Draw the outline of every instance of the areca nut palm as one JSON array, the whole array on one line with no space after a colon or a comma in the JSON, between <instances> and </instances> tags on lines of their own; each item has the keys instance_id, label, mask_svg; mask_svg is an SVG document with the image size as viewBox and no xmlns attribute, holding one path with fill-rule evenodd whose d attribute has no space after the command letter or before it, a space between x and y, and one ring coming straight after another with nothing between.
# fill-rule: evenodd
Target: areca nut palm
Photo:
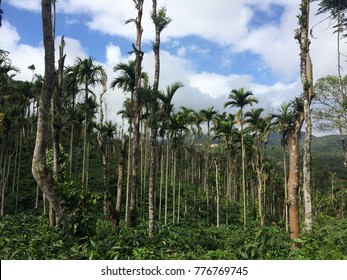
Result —
<instances>
[{"instance_id":1,"label":"areca nut palm","mask_svg":"<svg viewBox=\"0 0 347 280\"><path fill-rule=\"evenodd\" d=\"M107 77L106 73L102 66L94 64L94 59L90 57L83 60L81 58L77 58L75 64L76 69L75 73L78 84L84 86L85 98L85 105L84 112L85 116L84 135L83 161L82 172L82 187L88 187L88 175L87 168L88 170L87 162L88 164L87 154L87 150L89 147L89 137L88 135L90 119L89 121L87 102L89 93L92 93L95 98L95 94L90 90L90 86L94 87L97 85L101 85L106 88Z\"/></svg>"},{"instance_id":2,"label":"areca nut palm","mask_svg":"<svg viewBox=\"0 0 347 280\"><path fill-rule=\"evenodd\" d=\"M239 89L233 89L228 97L229 101L224 104L224 107L235 107L239 108L237 115L237 122L240 126L241 130L241 139L242 161L242 181L243 197L243 201L244 231L246 231L247 224L246 201L246 190L245 167L245 154L243 128L244 121L243 116L243 108L249 105L253 105L253 103L258 103L257 99L252 97L253 95L252 91L247 91L243 88Z\"/></svg>"}]
</instances>

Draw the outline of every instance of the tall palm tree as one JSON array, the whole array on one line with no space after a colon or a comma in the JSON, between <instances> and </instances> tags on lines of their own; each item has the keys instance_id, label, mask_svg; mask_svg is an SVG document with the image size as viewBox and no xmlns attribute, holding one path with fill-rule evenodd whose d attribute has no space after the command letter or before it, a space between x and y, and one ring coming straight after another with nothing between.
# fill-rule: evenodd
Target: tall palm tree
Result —
<instances>
[{"instance_id":1,"label":"tall palm tree","mask_svg":"<svg viewBox=\"0 0 347 280\"><path fill-rule=\"evenodd\" d=\"M239 136L239 131L235 127L235 116L231 114L222 113L224 114L218 115L215 119L213 130L214 130L214 139L219 139L220 142L224 144L227 154L227 168L228 172L226 180L226 204L228 206L232 199L232 179L231 181L232 175L236 177L236 173L233 169L235 166L231 163L234 161L233 156L235 148L234 147L236 142L238 142ZM229 207L227 209L227 215L226 219L228 222ZM234 198L236 194L236 188L234 191Z\"/></svg>"},{"instance_id":2,"label":"tall palm tree","mask_svg":"<svg viewBox=\"0 0 347 280\"><path fill-rule=\"evenodd\" d=\"M140 99L142 88L142 62L144 54L142 50L142 36L143 32L142 23L144 0L134 0L135 7L137 11L137 15L135 19L131 19L125 22L128 23L132 22L135 23L136 29L136 42L133 46L133 50L135 54L135 77L134 100L133 128L132 151L131 150L132 155L131 159L132 161L131 169L130 192L130 202L128 222L128 227L135 227L137 224L137 217L136 196L138 181L139 150L140 134L140 120L141 114Z\"/></svg>"},{"instance_id":3,"label":"tall palm tree","mask_svg":"<svg viewBox=\"0 0 347 280\"><path fill-rule=\"evenodd\" d=\"M283 158L284 180L284 189L285 197L284 202L285 222L287 231L289 230L288 219L289 216L288 211L288 194L287 181L286 148L288 144L288 136L291 130L290 126L292 122L294 117L291 108L291 103L283 103L278 110L277 108L278 113L271 115L272 119L271 129L278 133L282 135L281 141L281 145L283 149Z\"/></svg>"},{"instance_id":4,"label":"tall palm tree","mask_svg":"<svg viewBox=\"0 0 347 280\"><path fill-rule=\"evenodd\" d=\"M209 187L208 183L209 171L209 158L211 143L212 138L211 140L210 134L211 132L210 125L213 119L213 118L217 113L218 112L214 110L214 107L208 107L207 109L203 109L199 112L203 121L207 122L207 139L205 152L205 156L204 177L204 188L206 197L207 215L207 221L209 224Z\"/></svg>"},{"instance_id":5,"label":"tall palm tree","mask_svg":"<svg viewBox=\"0 0 347 280\"><path fill-rule=\"evenodd\" d=\"M88 188L88 164L88 158L89 140L89 136L90 130L88 129L90 126L90 120L88 114L88 106L89 92L95 97L95 95L90 88L99 85L106 87L107 77L106 73L103 67L94 63L94 59L90 57L82 60L82 59L78 57L75 62L76 71L75 73L78 84L83 86L83 90L85 95L85 104L84 113L85 117L84 134L83 155L82 176L82 187Z\"/></svg>"},{"instance_id":6,"label":"tall palm tree","mask_svg":"<svg viewBox=\"0 0 347 280\"><path fill-rule=\"evenodd\" d=\"M114 66L113 71L120 74L112 80L110 85L111 89L119 88L125 93L130 93L130 99L126 100L123 106L123 110L120 112L124 117L128 118L129 128L128 127L129 140L132 138L133 127L134 109L134 97L136 85L135 76L135 67L136 65L135 60L130 60L126 63L120 63ZM130 177L132 162L132 145L131 141L129 141L128 150L128 156L127 189L127 193L125 214L125 218L128 222L129 218L128 212L129 208L128 205L129 199ZM142 82L147 81L148 77L147 73L141 71L141 78Z\"/></svg>"},{"instance_id":7,"label":"tall palm tree","mask_svg":"<svg viewBox=\"0 0 347 280\"><path fill-rule=\"evenodd\" d=\"M75 115L76 95L77 95L79 91L78 87L77 74L77 67L72 66L68 66L65 68L64 79L64 87L65 95L68 97L69 101L71 97L71 101L68 107L69 114L70 120L70 135L69 156L69 173L70 177L72 175L73 157L73 152L75 132Z\"/></svg>"},{"instance_id":8,"label":"tall palm tree","mask_svg":"<svg viewBox=\"0 0 347 280\"><path fill-rule=\"evenodd\" d=\"M252 108L251 111L245 112L246 121L249 126L246 128L251 132L253 132L255 151L255 167L257 175L258 183L258 213L261 227L264 225L264 217L262 201L262 196L264 188L263 171L264 166L263 161L262 141L265 134L268 126L265 118L262 118L261 115L265 109L261 108Z\"/></svg>"},{"instance_id":9,"label":"tall palm tree","mask_svg":"<svg viewBox=\"0 0 347 280\"><path fill-rule=\"evenodd\" d=\"M172 100L175 94L183 85L181 82L176 82L166 87L165 93L161 92L157 93L159 98L162 103L161 113L162 113L161 129L160 134L163 138L167 135L166 152L166 156L165 179L165 194L164 215L164 223L167 224L168 218L168 192L169 162L170 140L170 134L169 129L170 121L170 117L174 107L173 108Z\"/></svg>"},{"instance_id":10,"label":"tall palm tree","mask_svg":"<svg viewBox=\"0 0 347 280\"><path fill-rule=\"evenodd\" d=\"M160 37L161 33L169 24L171 20L166 14L166 9L162 8L157 12L157 0L152 0L152 11L151 15L153 22L155 26L155 41L153 47L155 62L154 80L153 87L151 105L151 147L150 170L150 175L149 198L149 226L148 230L150 238L154 235L155 221L154 213L155 213L154 207L155 203L155 193L156 171L156 160L157 138L157 124L156 120L157 112L157 104L159 84L160 70Z\"/></svg>"},{"instance_id":11,"label":"tall palm tree","mask_svg":"<svg viewBox=\"0 0 347 280\"><path fill-rule=\"evenodd\" d=\"M180 111L177 113L170 116L170 122L168 130L170 134L170 138L172 139L172 151L173 149L172 158L172 165L173 167L171 180L172 190L172 220L175 225L176 221L176 213L177 215L177 221L179 221L180 209L180 187L181 185L179 180L179 184L178 197L176 194L176 182L177 174L178 172L180 176L180 170L177 172L177 159L180 158L183 142L184 136L184 132L188 131L186 115ZM177 212L176 209L176 197L177 199Z\"/></svg>"},{"instance_id":12,"label":"tall palm tree","mask_svg":"<svg viewBox=\"0 0 347 280\"><path fill-rule=\"evenodd\" d=\"M253 93L250 91L245 91L243 87L239 89L233 89L228 97L229 101L224 104L224 107L235 107L239 108L237 115L237 122L240 126L241 139L242 161L242 178L243 200L244 222L244 230L246 231L247 222L246 203L246 193L245 170L245 156L244 137L243 132L244 134L244 107L251 105L254 103L258 103L257 99L252 97Z\"/></svg>"}]
</instances>

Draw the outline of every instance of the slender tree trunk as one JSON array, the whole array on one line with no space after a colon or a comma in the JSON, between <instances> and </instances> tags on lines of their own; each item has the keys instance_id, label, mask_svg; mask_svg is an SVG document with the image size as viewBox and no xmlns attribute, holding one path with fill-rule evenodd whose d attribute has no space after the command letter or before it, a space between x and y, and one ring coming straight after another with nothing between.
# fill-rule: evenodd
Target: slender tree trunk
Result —
<instances>
[{"instance_id":1,"label":"slender tree trunk","mask_svg":"<svg viewBox=\"0 0 347 280\"><path fill-rule=\"evenodd\" d=\"M285 148L286 150L286 145L283 145L283 159L284 177L284 190L285 196L284 203L285 221L285 223L286 231L289 232L288 215L289 217L288 210L288 196L287 179L287 166L286 157L286 153Z\"/></svg>"},{"instance_id":2,"label":"slender tree trunk","mask_svg":"<svg viewBox=\"0 0 347 280\"><path fill-rule=\"evenodd\" d=\"M216 213L216 219L217 221L216 226L219 227L220 223L220 194L219 177L219 171L217 162L216 160L214 161L215 165L215 172L216 196L216 205L217 203L216 208L217 206Z\"/></svg>"},{"instance_id":3,"label":"slender tree trunk","mask_svg":"<svg viewBox=\"0 0 347 280\"><path fill-rule=\"evenodd\" d=\"M159 199L159 204L158 217L159 221L161 221L162 213L163 191L164 172L164 152L163 145L161 145L161 149L160 155L161 153L160 160L160 182Z\"/></svg>"},{"instance_id":4,"label":"slender tree trunk","mask_svg":"<svg viewBox=\"0 0 347 280\"><path fill-rule=\"evenodd\" d=\"M172 190L172 218L173 224L175 224L176 204L176 174L177 160L177 156L175 152L173 152L172 155L172 163L173 167L171 180Z\"/></svg>"},{"instance_id":5,"label":"slender tree trunk","mask_svg":"<svg viewBox=\"0 0 347 280\"><path fill-rule=\"evenodd\" d=\"M149 197L149 225L148 232L150 237L154 236L155 226L155 200L156 178L156 165L157 143L157 123L156 119L157 103L157 98L159 86L160 64L160 32L161 32L158 19L157 8L157 0L152 0L152 19L155 25L155 41L153 47L155 59L155 66L154 81L151 102L151 133L150 146L151 144L150 152L151 150L150 159L150 174Z\"/></svg>"},{"instance_id":6,"label":"slender tree trunk","mask_svg":"<svg viewBox=\"0 0 347 280\"><path fill-rule=\"evenodd\" d=\"M21 166L22 156L23 143L24 127L19 132L19 138L18 157L18 161L16 173L17 178L15 179L16 183L16 191L15 198L16 196L15 203L15 212L16 214L18 210L19 196L20 177Z\"/></svg>"},{"instance_id":7,"label":"slender tree trunk","mask_svg":"<svg viewBox=\"0 0 347 280\"><path fill-rule=\"evenodd\" d=\"M131 137L132 133L132 125L130 120L129 135L128 149L127 166L127 177L126 192L126 196L125 215L125 220L128 221L129 213L129 207L130 189L130 178L131 170L132 158L131 160L132 151L131 147L132 147Z\"/></svg>"},{"instance_id":8,"label":"slender tree trunk","mask_svg":"<svg viewBox=\"0 0 347 280\"><path fill-rule=\"evenodd\" d=\"M305 119L306 129L304 144L303 161L303 184L304 202L305 210L304 214L305 222L305 230L310 233L312 229L312 209L311 186L311 145L312 133L311 106L311 101L313 96L312 91L313 83L312 64L309 51L310 42L308 37L309 35L309 23L310 1L302 0L301 11L300 41L299 39L301 53L300 54L300 70L303 89L304 115Z\"/></svg>"},{"instance_id":9,"label":"slender tree trunk","mask_svg":"<svg viewBox=\"0 0 347 280\"><path fill-rule=\"evenodd\" d=\"M10 172L11 160L13 154L10 154L9 149L6 147L5 149L3 163L1 167L0 165L1 171L1 178L0 182L1 192L1 205L0 216L2 217L4 216L5 200L5 191L8 181Z\"/></svg>"},{"instance_id":10,"label":"slender tree trunk","mask_svg":"<svg viewBox=\"0 0 347 280\"><path fill-rule=\"evenodd\" d=\"M121 145L120 158L117 166L118 170L117 190L116 205L115 212L116 210L115 217L115 226L118 226L120 221L120 217L122 198L122 191L124 183L124 169L126 153L125 150L125 141L123 137Z\"/></svg>"},{"instance_id":11,"label":"slender tree trunk","mask_svg":"<svg viewBox=\"0 0 347 280\"><path fill-rule=\"evenodd\" d=\"M261 157L261 152L258 145L258 147L256 149L256 169L258 184L258 188L257 192L258 198L257 196L258 204L258 212L260 225L263 226L264 224L263 204L262 202L263 186L263 170L262 165L263 165Z\"/></svg>"},{"instance_id":12,"label":"slender tree trunk","mask_svg":"<svg viewBox=\"0 0 347 280\"><path fill-rule=\"evenodd\" d=\"M83 140L83 153L82 172L82 188L85 189L83 188L87 189L87 168L88 170L87 163L87 159L88 139L89 141L88 132L88 128L89 124L88 113L87 105L88 95L88 86L86 82L85 89L85 95L84 114L84 121Z\"/></svg>"},{"instance_id":13,"label":"slender tree trunk","mask_svg":"<svg viewBox=\"0 0 347 280\"><path fill-rule=\"evenodd\" d=\"M141 72L142 67L143 53L141 49L142 41L142 32L143 34L142 24L143 8L144 0L135 0L136 6L138 12L136 20L135 19L137 33L136 46L134 46L135 56L135 80L134 103L134 109L133 126L134 132L133 136L132 157L132 165L130 185L130 202L128 222L128 227L135 227L137 224L137 217L136 196L138 181L138 174L139 152L140 128L139 130L140 120L140 96L142 87Z\"/></svg>"},{"instance_id":14,"label":"slender tree trunk","mask_svg":"<svg viewBox=\"0 0 347 280\"><path fill-rule=\"evenodd\" d=\"M42 0L42 14L43 36L45 55L45 71L44 82L41 94L40 101L37 124L37 132L32 164L32 173L37 183L45 194L55 210L60 220L63 224L68 236L71 236L68 230L68 218L67 211L63 197L57 189L56 184L46 164L46 150L48 146L49 122L49 114L51 106L51 101L52 93L54 90L55 80L54 57L54 41L52 21L52 6L53 4L51 0Z\"/></svg>"},{"instance_id":15,"label":"slender tree trunk","mask_svg":"<svg viewBox=\"0 0 347 280\"><path fill-rule=\"evenodd\" d=\"M72 116L70 121L71 121L70 141L69 152L69 172L70 178L72 175L73 157L74 140L74 136L75 130L74 132L75 126L75 95L73 92L72 105Z\"/></svg>"},{"instance_id":16,"label":"slender tree trunk","mask_svg":"<svg viewBox=\"0 0 347 280\"><path fill-rule=\"evenodd\" d=\"M109 180L109 140L105 134L103 104L103 97L106 92L106 88L100 95L100 119L98 137L98 143L100 148L102 160L103 170L104 197L103 201L103 205L104 213L106 217L110 217L113 223L116 223L112 217L115 217L114 211L115 211L111 205L110 193Z\"/></svg>"},{"instance_id":17,"label":"slender tree trunk","mask_svg":"<svg viewBox=\"0 0 347 280\"><path fill-rule=\"evenodd\" d=\"M242 161L242 184L243 202L243 209L244 227L244 231L246 231L247 225L247 214L246 201L247 203L246 196L246 187L245 168L245 150L244 143L243 126L242 121L243 123L243 113L241 112L241 147L242 157L241 155Z\"/></svg>"},{"instance_id":18,"label":"slender tree trunk","mask_svg":"<svg viewBox=\"0 0 347 280\"><path fill-rule=\"evenodd\" d=\"M59 49L58 74L56 87L56 91L53 93L52 104L52 129L53 151L53 176L58 183L60 180L59 176L60 146L60 141L62 122L61 116L62 106L63 85L64 65L65 58L64 51L64 45L65 47L64 37L61 37L61 43Z\"/></svg>"},{"instance_id":19,"label":"slender tree trunk","mask_svg":"<svg viewBox=\"0 0 347 280\"><path fill-rule=\"evenodd\" d=\"M169 133L167 138L166 153L166 163L165 180L165 197L164 214L164 221L165 225L167 225L168 217L168 186L169 168L169 153L170 149L169 148L170 138Z\"/></svg>"}]
</instances>

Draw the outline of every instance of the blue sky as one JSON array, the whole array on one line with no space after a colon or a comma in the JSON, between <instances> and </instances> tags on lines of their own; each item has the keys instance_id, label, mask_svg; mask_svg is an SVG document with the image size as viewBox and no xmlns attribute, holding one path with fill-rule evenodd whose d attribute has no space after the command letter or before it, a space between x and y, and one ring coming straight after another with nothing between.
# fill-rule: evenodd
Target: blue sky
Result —
<instances>
[{"instance_id":1,"label":"blue sky","mask_svg":"<svg viewBox=\"0 0 347 280\"><path fill-rule=\"evenodd\" d=\"M172 18L172 22L162 35L161 56L161 89L175 81L182 81L186 86L178 92L174 100L176 108L184 105L196 109L202 109L213 105L217 110L224 111L223 105L231 89L243 87L252 91L260 101L260 106L268 112L275 110L280 104L300 94L299 65L299 46L292 36L297 25L297 15L299 11L300 0L220 0L216 1L200 0L158 0L159 6L166 6L168 15ZM135 39L135 27L130 24L125 26L124 21L136 15L132 0L58 0L57 5L57 37L64 35L66 42L67 64L72 64L77 56L84 57L92 56L97 62L105 67L110 80L116 76L112 71L113 66L131 58L128 54ZM31 63L35 65L37 73L43 73L42 31L40 13L40 0L2 0L2 7L4 11L3 26L0 30L0 48L9 51L13 64L21 69L18 79L31 79L31 72L27 68ZM314 77L318 78L328 74L336 74L336 38L328 28L328 23L323 23L315 29L315 35L318 39L312 39L311 50L314 67ZM144 69L149 75L153 75L153 56L151 48L154 32L150 17L151 0L145 0L143 47L145 52ZM116 111L120 109L124 96L110 91L108 95L109 117L116 120ZM317 8L312 5L311 27L322 18L313 15Z\"/></svg>"}]
</instances>

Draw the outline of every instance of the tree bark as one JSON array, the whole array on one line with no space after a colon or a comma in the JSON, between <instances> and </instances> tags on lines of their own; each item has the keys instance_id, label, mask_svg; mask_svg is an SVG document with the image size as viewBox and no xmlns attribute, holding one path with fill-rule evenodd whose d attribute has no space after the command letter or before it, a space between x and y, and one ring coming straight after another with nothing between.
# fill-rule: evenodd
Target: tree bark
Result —
<instances>
[{"instance_id":1,"label":"tree bark","mask_svg":"<svg viewBox=\"0 0 347 280\"><path fill-rule=\"evenodd\" d=\"M155 41L153 46L155 61L155 67L153 88L152 92L151 105L151 121L150 152L150 174L149 197L149 224L148 231L149 237L154 236L155 228L155 199L156 177L156 165L157 143L157 122L155 117L157 109L157 100L159 84L160 68L160 28L158 20L157 9L157 0L152 0L152 19L155 25Z\"/></svg>"},{"instance_id":2,"label":"tree bark","mask_svg":"<svg viewBox=\"0 0 347 280\"><path fill-rule=\"evenodd\" d=\"M299 167L300 161L299 144L300 134L302 123L303 118L299 118L295 123L295 130L288 135L288 143L290 162L289 170L288 187L288 194L289 214L290 236L292 240L292 247L296 249L299 245L293 240L299 238L300 234L299 211L298 193L299 183L299 173L300 175Z\"/></svg>"},{"instance_id":3,"label":"tree bark","mask_svg":"<svg viewBox=\"0 0 347 280\"><path fill-rule=\"evenodd\" d=\"M54 91L55 79L54 56L54 41L52 19L52 0L42 0L42 13L43 35L45 58L45 72L44 81L40 98L40 103L38 113L37 128L37 132L35 146L32 163L32 173L37 183L50 202L64 226L66 232L70 237L70 233L68 229L68 218L67 211L64 200L61 194L57 189L56 183L53 178L52 174L49 170L46 163L46 150L48 146L49 122L49 115L51 104L52 92Z\"/></svg>"},{"instance_id":4,"label":"tree bark","mask_svg":"<svg viewBox=\"0 0 347 280\"><path fill-rule=\"evenodd\" d=\"M135 59L135 79L134 102L134 106L133 129L134 129L133 136L132 159L130 187L130 201L128 223L128 227L135 227L137 224L137 216L138 216L136 204L136 194L138 182L139 149L140 131L140 116L141 112L140 107L140 97L142 86L142 81L141 77L142 67L143 53L141 49L142 41L142 35L143 31L141 23L142 25L143 8L144 0L136 0L135 2L138 13L135 21L137 34L136 45L134 48L136 58Z\"/></svg>"},{"instance_id":5,"label":"tree bark","mask_svg":"<svg viewBox=\"0 0 347 280\"><path fill-rule=\"evenodd\" d=\"M123 137L121 145L120 158L117 167L118 171L117 190L116 202L115 213L115 226L118 226L120 221L120 216L122 201L122 191L124 183L124 169L126 153L125 150L125 140Z\"/></svg>"},{"instance_id":6,"label":"tree bark","mask_svg":"<svg viewBox=\"0 0 347 280\"><path fill-rule=\"evenodd\" d=\"M310 233L312 229L312 209L311 186L311 146L312 132L311 107L311 102L313 95L312 89L313 85L312 63L311 60L309 50L310 41L308 37L309 35L309 23L310 1L302 0L301 8L300 23L301 24L300 29L300 68L301 80L303 88L304 116L306 124L303 157L303 180L304 206L305 230Z\"/></svg>"}]
</instances>

